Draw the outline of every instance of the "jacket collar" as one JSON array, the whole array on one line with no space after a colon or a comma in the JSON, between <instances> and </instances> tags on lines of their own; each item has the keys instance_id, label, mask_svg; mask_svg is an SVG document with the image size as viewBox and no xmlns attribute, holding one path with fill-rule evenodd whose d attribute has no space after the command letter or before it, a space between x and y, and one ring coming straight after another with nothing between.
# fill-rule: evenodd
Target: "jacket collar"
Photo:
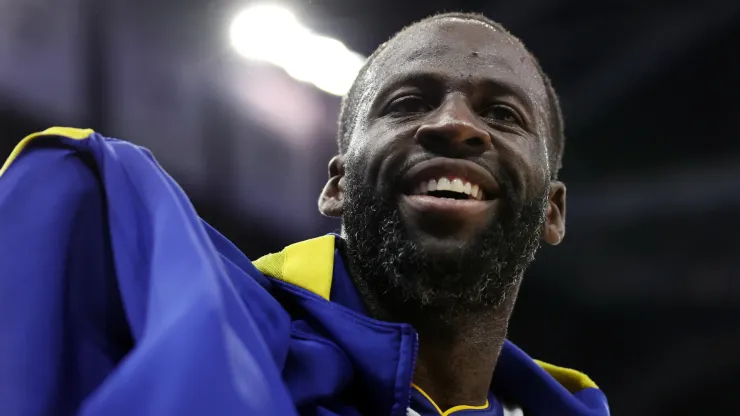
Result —
<instances>
[{"instance_id":1,"label":"jacket collar","mask_svg":"<svg viewBox=\"0 0 740 416\"><path fill-rule=\"evenodd\" d=\"M363 404L370 409L369 414L405 415L408 407L418 342L416 333L410 325L378 321L368 316L345 268L340 255L335 255L335 235L329 235L291 245L281 252L258 259L254 264L262 273L274 279L279 289L292 295L292 299L306 312L314 326L320 327L322 333L346 353L353 365L355 376L368 400Z\"/></svg>"}]
</instances>

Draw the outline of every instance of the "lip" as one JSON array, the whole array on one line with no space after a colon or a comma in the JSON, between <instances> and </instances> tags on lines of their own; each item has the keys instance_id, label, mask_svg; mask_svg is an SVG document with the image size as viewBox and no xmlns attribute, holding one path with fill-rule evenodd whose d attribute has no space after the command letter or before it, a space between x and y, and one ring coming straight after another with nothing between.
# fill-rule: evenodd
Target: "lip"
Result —
<instances>
[{"instance_id":1,"label":"lip","mask_svg":"<svg viewBox=\"0 0 740 416\"><path fill-rule=\"evenodd\" d=\"M489 220L498 203L500 192L499 184L492 175L480 166L472 162L464 160L440 157L422 162L414 166L404 175L403 182L406 191L401 198L401 208L405 215L417 222L419 226L428 231L442 235L468 230L476 229ZM484 192L484 200L442 198L425 195L415 195L410 192L421 182L442 176L451 178L459 178L478 185Z\"/></svg>"},{"instance_id":2,"label":"lip","mask_svg":"<svg viewBox=\"0 0 740 416\"><path fill-rule=\"evenodd\" d=\"M403 195L402 200L406 205L418 213L432 216L437 220L443 220L458 219L468 221L473 221L487 217L489 210L498 201L476 200L459 200L448 198L441 198L425 195Z\"/></svg>"},{"instance_id":3,"label":"lip","mask_svg":"<svg viewBox=\"0 0 740 416\"><path fill-rule=\"evenodd\" d=\"M422 195L411 195L411 193L416 186L424 181L440 177L457 178L476 184L483 190L485 198L481 201L452 200L460 203L469 202L484 202L496 199L500 193L500 188L498 183L492 175L482 167L477 164L466 160L439 157L422 162L412 167L406 174L403 181L405 193L407 197L414 197ZM444 198L435 198L429 197L433 199L446 199Z\"/></svg>"}]
</instances>

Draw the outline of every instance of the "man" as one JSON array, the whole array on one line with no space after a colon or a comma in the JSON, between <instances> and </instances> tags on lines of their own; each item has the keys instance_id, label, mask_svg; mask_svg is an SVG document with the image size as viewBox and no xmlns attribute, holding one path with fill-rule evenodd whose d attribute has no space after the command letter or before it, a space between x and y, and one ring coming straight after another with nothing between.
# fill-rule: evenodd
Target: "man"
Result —
<instances>
[{"instance_id":1,"label":"man","mask_svg":"<svg viewBox=\"0 0 740 416\"><path fill-rule=\"evenodd\" d=\"M609 415L605 398L591 380L578 372L534 361L504 338L521 279L541 240L556 245L564 237L565 187L557 178L563 147L562 119L555 94L531 53L500 26L479 15L445 13L407 27L372 55L343 104L339 133L339 154L329 163L329 180L318 201L321 213L342 218L342 233L298 243L251 263L234 246L198 218L183 193L143 149L84 130L57 128L25 138L0 172L1 279L0 414L173 415Z\"/></svg>"}]
</instances>

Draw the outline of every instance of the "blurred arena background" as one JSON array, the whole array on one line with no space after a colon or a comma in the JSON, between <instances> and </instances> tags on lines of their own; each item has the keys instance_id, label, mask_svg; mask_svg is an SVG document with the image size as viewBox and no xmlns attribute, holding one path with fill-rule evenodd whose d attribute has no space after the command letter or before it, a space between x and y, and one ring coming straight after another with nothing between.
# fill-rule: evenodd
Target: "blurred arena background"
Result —
<instances>
[{"instance_id":1,"label":"blurred arena background","mask_svg":"<svg viewBox=\"0 0 740 416\"><path fill-rule=\"evenodd\" d=\"M335 127L340 98L365 56L404 25L438 11L479 11L504 24L531 48L553 80L564 107L568 138L562 178L568 185L568 236L562 246L544 248L526 278L509 337L535 357L584 370L608 393L615 415L740 415L735 404L740 383L740 151L738 120L740 111L740 1L656 2L558 0L401 2L388 0L358 1L339 0L283 1L278 8L237 0L0 0L0 156L3 160L22 136L53 125L86 127L148 147L190 195L201 214L253 258L298 240L338 230L338 223L318 215L316 200L325 179L328 159L335 151Z\"/></svg>"}]
</instances>

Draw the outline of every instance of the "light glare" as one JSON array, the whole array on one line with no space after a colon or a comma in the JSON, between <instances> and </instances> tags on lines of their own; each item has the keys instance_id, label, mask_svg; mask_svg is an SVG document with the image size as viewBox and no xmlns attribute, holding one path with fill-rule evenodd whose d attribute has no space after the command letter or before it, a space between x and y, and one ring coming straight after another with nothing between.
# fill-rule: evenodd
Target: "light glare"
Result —
<instances>
[{"instance_id":1,"label":"light glare","mask_svg":"<svg viewBox=\"0 0 740 416\"><path fill-rule=\"evenodd\" d=\"M267 62L282 68L292 77L300 81L310 83L328 93L340 96L346 94L364 62L364 57L350 50L341 42L335 39L315 34L301 24L289 10L276 5L263 5L250 8L238 14L232 23L230 30L231 42L237 52L248 59Z\"/></svg>"}]
</instances>

